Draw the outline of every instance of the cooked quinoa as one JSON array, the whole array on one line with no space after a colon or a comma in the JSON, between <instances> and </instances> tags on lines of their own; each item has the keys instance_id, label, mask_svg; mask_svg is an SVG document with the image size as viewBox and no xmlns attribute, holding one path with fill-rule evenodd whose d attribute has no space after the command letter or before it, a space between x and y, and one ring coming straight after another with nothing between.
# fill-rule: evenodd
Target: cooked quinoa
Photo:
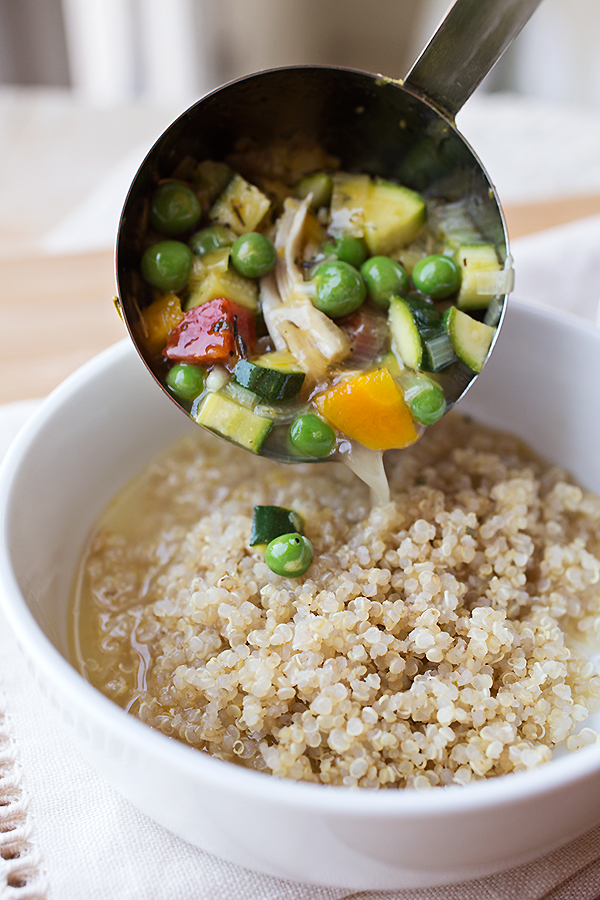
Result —
<instances>
[{"instance_id":1,"label":"cooked quinoa","mask_svg":"<svg viewBox=\"0 0 600 900\"><path fill-rule=\"evenodd\" d=\"M90 544L79 603L78 653L83 671L98 688L149 725L213 755L283 777L328 784L377 788L463 784L489 776L529 769L548 760L557 744L574 749L597 740L592 729L574 730L600 703L600 679L580 647L600 640L600 500L574 483L564 471L542 462L519 441L450 414L410 450L385 456L393 502L372 509L367 488L339 463L280 467L199 433L151 464L105 515ZM254 505L280 505L300 512L316 556L306 575L293 579L277 576L267 567L262 550L248 546Z\"/></svg>"}]
</instances>

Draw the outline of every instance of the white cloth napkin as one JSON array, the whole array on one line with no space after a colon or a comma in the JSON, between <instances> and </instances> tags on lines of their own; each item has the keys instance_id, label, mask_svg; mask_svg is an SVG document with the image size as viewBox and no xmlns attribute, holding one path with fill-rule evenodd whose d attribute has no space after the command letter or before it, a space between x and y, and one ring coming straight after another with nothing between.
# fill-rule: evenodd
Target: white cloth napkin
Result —
<instances>
[{"instance_id":1,"label":"white cloth napkin","mask_svg":"<svg viewBox=\"0 0 600 900\"><path fill-rule=\"evenodd\" d=\"M0 617L0 899L5 900L107 900L243 900L340 900L351 897L366 900L596 900L600 895L600 826L566 847L539 860L510 871L468 883L429 889L357 892L295 884L260 875L222 861L184 842L144 816L105 784L72 747L53 710L39 692L4 620ZM513 248L519 295L595 320L598 303L600 263L600 216L517 241ZM37 406L36 400L0 407L0 456L17 430Z\"/></svg>"}]
</instances>

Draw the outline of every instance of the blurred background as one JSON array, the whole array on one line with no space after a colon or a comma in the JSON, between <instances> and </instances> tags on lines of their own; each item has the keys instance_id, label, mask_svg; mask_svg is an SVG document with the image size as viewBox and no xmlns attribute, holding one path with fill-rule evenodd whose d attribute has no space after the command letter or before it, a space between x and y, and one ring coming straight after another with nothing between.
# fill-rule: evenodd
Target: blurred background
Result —
<instances>
[{"instance_id":1,"label":"blurred background","mask_svg":"<svg viewBox=\"0 0 600 900\"><path fill-rule=\"evenodd\" d=\"M18 331L23 303L39 303L45 328L60 320L59 306L78 330L91 328L86 306L76 299L84 293L98 302L114 293L111 254L120 211L128 186L145 154L165 127L194 100L219 84L258 69L287 64L320 63L355 67L402 78L448 8L449 0L0 0L0 329L11 334ZM569 218L572 198L580 199L579 215L600 210L600 0L544 0L520 36L459 115L456 122L483 161L505 205L513 235L519 234L519 209L542 203L535 226L543 228ZM107 305L89 348L63 346L42 385L53 384L92 351L123 334ZM37 395L41 392L31 374L22 373L16 387L13 367L19 351L8 348L0 359L0 398Z\"/></svg>"},{"instance_id":2,"label":"blurred background","mask_svg":"<svg viewBox=\"0 0 600 900\"><path fill-rule=\"evenodd\" d=\"M166 125L191 102L219 84L261 68L298 63L321 63L350 66L402 78L448 7L448 0L0 0L0 258L36 252L58 253L111 247L120 203L142 157ZM458 122L481 156L506 202L600 190L600 163L586 159L588 142L597 150L600 131L600 3L596 0L546 0L476 95L489 98L472 113L470 101ZM565 141L573 146L575 153L565 160Z\"/></svg>"},{"instance_id":3,"label":"blurred background","mask_svg":"<svg viewBox=\"0 0 600 900\"><path fill-rule=\"evenodd\" d=\"M114 237L116 209L145 152L174 116L205 92L226 81L261 68L288 64L319 63L356 67L402 78L447 9L448 0L0 0L0 258L36 251L53 253L109 247ZM587 160L588 144L598 147L600 107L600 3L596 0L546 0L476 95L489 98L471 115L469 103L458 123L479 152L505 200L523 200L600 189L600 163ZM515 141L522 143L523 133L530 144L515 157ZM565 160L565 140L574 146L575 156Z\"/></svg>"},{"instance_id":4,"label":"blurred background","mask_svg":"<svg viewBox=\"0 0 600 900\"><path fill-rule=\"evenodd\" d=\"M156 103L187 103L217 85L257 69L281 65L309 63L350 66L401 78L450 3L446 0L186 0L0 0L0 80L1 84L66 87L87 101L100 104L117 104L140 99ZM486 86L490 90L509 90L554 101L600 104L600 4L595 0L546 0Z\"/></svg>"}]
</instances>

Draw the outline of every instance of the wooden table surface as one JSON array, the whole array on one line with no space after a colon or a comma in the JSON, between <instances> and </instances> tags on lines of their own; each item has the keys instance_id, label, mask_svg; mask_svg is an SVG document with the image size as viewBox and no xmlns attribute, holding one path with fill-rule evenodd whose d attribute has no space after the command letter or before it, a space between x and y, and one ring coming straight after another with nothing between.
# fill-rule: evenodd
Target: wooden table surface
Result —
<instances>
[{"instance_id":1,"label":"wooden table surface","mask_svg":"<svg viewBox=\"0 0 600 900\"><path fill-rule=\"evenodd\" d=\"M0 403L43 397L86 360L126 335L126 330L112 304L115 288L112 252L71 256L23 258L0 261L0 332L2 339L2 351L0 355ZM504 208L510 237L514 238L600 212L600 196L596 195Z\"/></svg>"}]
</instances>

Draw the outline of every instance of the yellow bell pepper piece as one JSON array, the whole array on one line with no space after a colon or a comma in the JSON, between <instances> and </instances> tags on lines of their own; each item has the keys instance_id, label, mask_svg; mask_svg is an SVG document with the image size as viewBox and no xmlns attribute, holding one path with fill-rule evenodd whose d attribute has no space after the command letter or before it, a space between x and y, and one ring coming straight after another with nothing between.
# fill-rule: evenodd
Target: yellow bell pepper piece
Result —
<instances>
[{"instance_id":1,"label":"yellow bell pepper piece","mask_svg":"<svg viewBox=\"0 0 600 900\"><path fill-rule=\"evenodd\" d=\"M315 404L324 417L337 429L370 449L379 450L404 447L416 441L418 435L408 407L399 388L386 368L380 369L341 381L314 399Z\"/></svg>"},{"instance_id":2,"label":"yellow bell pepper piece","mask_svg":"<svg viewBox=\"0 0 600 900\"><path fill-rule=\"evenodd\" d=\"M165 346L170 332L179 325L183 318L183 314L179 297L173 293L166 293L161 295L142 311L142 318L145 342L148 350L151 354L158 354Z\"/></svg>"}]
</instances>

